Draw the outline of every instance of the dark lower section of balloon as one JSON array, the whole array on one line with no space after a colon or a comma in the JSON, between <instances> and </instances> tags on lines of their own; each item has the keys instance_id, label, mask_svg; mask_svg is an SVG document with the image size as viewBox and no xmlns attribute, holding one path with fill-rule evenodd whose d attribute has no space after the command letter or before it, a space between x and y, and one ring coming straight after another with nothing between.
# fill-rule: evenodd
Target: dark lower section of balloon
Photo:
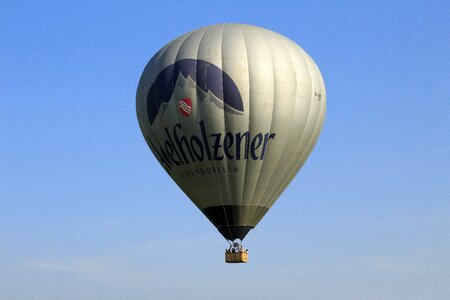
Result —
<instances>
[{"instance_id":1,"label":"dark lower section of balloon","mask_svg":"<svg viewBox=\"0 0 450 300\"><path fill-rule=\"evenodd\" d=\"M250 230L254 228L255 227L247 226L222 226L224 227L219 227L217 228L219 232L223 235L225 239L233 241L237 239L243 240Z\"/></svg>"},{"instance_id":2,"label":"dark lower section of balloon","mask_svg":"<svg viewBox=\"0 0 450 300\"><path fill-rule=\"evenodd\" d=\"M231 240L239 239L243 240L249 231L256 226L256 225L268 211L268 207L258 206L234 205L223 205L219 206L213 206L205 208L202 211L211 222L216 226L219 231L226 239Z\"/></svg>"}]
</instances>

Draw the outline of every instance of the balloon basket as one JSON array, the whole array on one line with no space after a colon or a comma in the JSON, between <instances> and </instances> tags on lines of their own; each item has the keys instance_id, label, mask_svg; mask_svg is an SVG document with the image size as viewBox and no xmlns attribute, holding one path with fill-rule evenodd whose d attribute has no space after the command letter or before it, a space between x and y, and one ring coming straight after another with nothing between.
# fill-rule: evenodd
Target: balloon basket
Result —
<instances>
[{"instance_id":1,"label":"balloon basket","mask_svg":"<svg viewBox=\"0 0 450 300\"><path fill-rule=\"evenodd\" d=\"M248 259L248 252L231 253L227 252L225 254L225 262L228 263L247 263Z\"/></svg>"},{"instance_id":2,"label":"balloon basket","mask_svg":"<svg viewBox=\"0 0 450 300\"><path fill-rule=\"evenodd\" d=\"M225 251L225 262L228 263L247 263L248 259L248 250L244 250L241 244L235 243L230 246L230 248Z\"/></svg>"}]
</instances>

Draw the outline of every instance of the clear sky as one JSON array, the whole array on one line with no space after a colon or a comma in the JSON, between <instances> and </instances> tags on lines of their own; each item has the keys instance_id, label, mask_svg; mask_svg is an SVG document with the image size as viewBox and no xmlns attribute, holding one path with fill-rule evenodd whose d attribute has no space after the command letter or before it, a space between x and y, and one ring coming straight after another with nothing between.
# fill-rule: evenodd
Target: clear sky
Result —
<instances>
[{"instance_id":1,"label":"clear sky","mask_svg":"<svg viewBox=\"0 0 450 300\"><path fill-rule=\"evenodd\" d=\"M450 299L450 3L446 1L309 1L121 1L1 1L0 9L0 299L228 299L232 296L236 299ZM135 111L135 93L142 70L153 54L173 38L199 27L222 22L248 23L274 30L296 41L313 57L321 70L327 87L328 105L324 130L308 162L255 230L245 239L245 246L250 249L250 262L245 265L224 264L225 240L174 184L147 148L138 126Z\"/></svg>"}]
</instances>

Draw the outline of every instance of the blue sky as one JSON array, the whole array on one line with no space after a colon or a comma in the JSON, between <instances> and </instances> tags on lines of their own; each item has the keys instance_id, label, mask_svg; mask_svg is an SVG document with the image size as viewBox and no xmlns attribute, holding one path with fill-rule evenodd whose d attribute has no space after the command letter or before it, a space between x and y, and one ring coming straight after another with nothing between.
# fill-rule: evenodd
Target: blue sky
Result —
<instances>
[{"instance_id":1,"label":"blue sky","mask_svg":"<svg viewBox=\"0 0 450 300\"><path fill-rule=\"evenodd\" d=\"M0 299L227 299L232 295L239 299L450 299L450 287L450 4L446 1L365 1L300 2L296 1L172 1L113 2L93 1L62 2L4 1L0 5L0 169ZM227 243L168 177L147 148L139 129L135 113L135 91L143 68L152 55L173 38L199 27L222 22L246 23L264 27L283 34L301 45L319 65L327 87L328 107L323 133L309 160L279 200L244 243L250 250L250 263L245 265L226 265L222 260Z\"/></svg>"}]
</instances>

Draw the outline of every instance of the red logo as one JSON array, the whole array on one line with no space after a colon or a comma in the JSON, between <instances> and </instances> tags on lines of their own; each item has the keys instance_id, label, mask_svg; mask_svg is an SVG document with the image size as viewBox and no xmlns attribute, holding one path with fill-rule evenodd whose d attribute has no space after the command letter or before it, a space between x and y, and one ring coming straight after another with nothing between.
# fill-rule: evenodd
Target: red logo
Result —
<instances>
[{"instance_id":1,"label":"red logo","mask_svg":"<svg viewBox=\"0 0 450 300\"><path fill-rule=\"evenodd\" d=\"M179 109L182 115L186 117L187 117L191 114L192 110L192 102L190 98L183 98L178 101L178 103Z\"/></svg>"}]
</instances>

